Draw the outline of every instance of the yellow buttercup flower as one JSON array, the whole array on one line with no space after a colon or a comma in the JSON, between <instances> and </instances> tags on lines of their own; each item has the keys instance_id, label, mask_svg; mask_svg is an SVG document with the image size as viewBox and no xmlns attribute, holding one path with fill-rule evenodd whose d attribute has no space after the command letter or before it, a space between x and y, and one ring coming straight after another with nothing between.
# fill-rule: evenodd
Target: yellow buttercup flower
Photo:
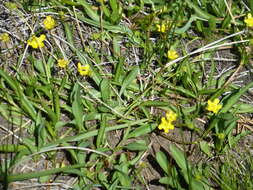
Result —
<instances>
[{"instance_id":1,"label":"yellow buttercup flower","mask_svg":"<svg viewBox=\"0 0 253 190\"><path fill-rule=\"evenodd\" d=\"M176 121L177 117L177 114L170 110L170 112L169 110L166 114L166 117L162 117L161 119L161 123L159 124L158 129L163 130L164 130L165 133L167 133L170 131L168 130L173 130L175 127L172 122L175 121Z\"/></svg>"},{"instance_id":2,"label":"yellow buttercup flower","mask_svg":"<svg viewBox=\"0 0 253 190\"><path fill-rule=\"evenodd\" d=\"M214 101L208 100L207 104L208 104L206 109L209 111L210 111L216 114L217 112L218 114L218 111L223 107L221 106L223 105L219 104L220 100L216 98L217 99L212 100Z\"/></svg>"},{"instance_id":3,"label":"yellow buttercup flower","mask_svg":"<svg viewBox=\"0 0 253 190\"><path fill-rule=\"evenodd\" d=\"M168 130L173 130L174 128L174 126L171 122L167 121L165 117L162 117L161 122L158 127L158 129L163 130L164 130L165 133L168 133L170 131Z\"/></svg>"},{"instance_id":4,"label":"yellow buttercup flower","mask_svg":"<svg viewBox=\"0 0 253 190\"><path fill-rule=\"evenodd\" d=\"M43 41L46 40L46 36L43 34L41 35L38 37L37 37L34 35L27 41L28 45L29 45L36 49L36 48L40 48L44 47L44 45Z\"/></svg>"},{"instance_id":5,"label":"yellow buttercup flower","mask_svg":"<svg viewBox=\"0 0 253 190\"><path fill-rule=\"evenodd\" d=\"M248 27L253 27L253 18L251 14L252 13L248 13L247 18L244 19L244 21Z\"/></svg>"},{"instance_id":6,"label":"yellow buttercup flower","mask_svg":"<svg viewBox=\"0 0 253 190\"><path fill-rule=\"evenodd\" d=\"M47 16L44 20L43 22L45 29L50 30L54 28L56 24L55 20L50 16Z\"/></svg>"},{"instance_id":7,"label":"yellow buttercup flower","mask_svg":"<svg viewBox=\"0 0 253 190\"><path fill-rule=\"evenodd\" d=\"M0 41L6 42L10 41L10 38L8 33L3 33L1 34L0 35Z\"/></svg>"},{"instance_id":8,"label":"yellow buttercup flower","mask_svg":"<svg viewBox=\"0 0 253 190\"><path fill-rule=\"evenodd\" d=\"M167 55L168 59L174 60L175 59L179 57L179 56L175 50L168 50Z\"/></svg>"},{"instance_id":9,"label":"yellow buttercup flower","mask_svg":"<svg viewBox=\"0 0 253 190\"><path fill-rule=\"evenodd\" d=\"M83 76L87 76L91 75L91 70L89 65L87 64L84 66L81 65L81 63L78 63L78 70L79 74Z\"/></svg>"},{"instance_id":10,"label":"yellow buttercup flower","mask_svg":"<svg viewBox=\"0 0 253 190\"><path fill-rule=\"evenodd\" d=\"M176 121L177 117L177 114L170 110L170 112L169 110L166 114L166 119L171 122Z\"/></svg>"},{"instance_id":11,"label":"yellow buttercup flower","mask_svg":"<svg viewBox=\"0 0 253 190\"><path fill-rule=\"evenodd\" d=\"M57 62L58 66L62 68L65 68L69 63L69 61L65 59L58 59Z\"/></svg>"},{"instance_id":12,"label":"yellow buttercup flower","mask_svg":"<svg viewBox=\"0 0 253 190\"><path fill-rule=\"evenodd\" d=\"M162 25L157 24L156 27L157 27L157 31L160 32L164 33L166 31L166 27L165 24L160 24Z\"/></svg>"}]
</instances>

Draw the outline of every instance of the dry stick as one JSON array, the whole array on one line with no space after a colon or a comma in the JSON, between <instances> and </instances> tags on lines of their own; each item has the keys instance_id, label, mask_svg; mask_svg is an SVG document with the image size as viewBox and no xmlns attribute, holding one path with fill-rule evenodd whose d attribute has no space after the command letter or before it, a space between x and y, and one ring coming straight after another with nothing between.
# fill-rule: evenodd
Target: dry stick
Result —
<instances>
[{"instance_id":1,"label":"dry stick","mask_svg":"<svg viewBox=\"0 0 253 190\"><path fill-rule=\"evenodd\" d=\"M73 6L73 8L75 19L77 25L77 29L79 33L80 39L81 37L81 42L84 49L85 49L85 45L83 36L81 30L80 24L79 24L76 12L75 6Z\"/></svg>"},{"instance_id":2,"label":"dry stick","mask_svg":"<svg viewBox=\"0 0 253 190\"><path fill-rule=\"evenodd\" d=\"M5 138L6 140L6 136L8 137L12 135L19 140L21 140L22 142L22 140L19 136L15 135L15 133L10 130L6 128L2 125L0 125L0 128L5 131L9 133L8 134L3 138L2 138L0 142L2 142Z\"/></svg>"},{"instance_id":3,"label":"dry stick","mask_svg":"<svg viewBox=\"0 0 253 190\"><path fill-rule=\"evenodd\" d=\"M121 117L129 120L132 120L128 118L123 115L109 105L100 100L100 99L93 94L89 92L85 86L79 81L78 80L78 84L85 90L86 90L87 93L100 103L107 107L108 108L112 111L117 115Z\"/></svg>"},{"instance_id":4,"label":"dry stick","mask_svg":"<svg viewBox=\"0 0 253 190\"><path fill-rule=\"evenodd\" d=\"M226 82L223 86L222 88L225 89L234 79L237 74L241 69L243 65L242 61L236 70Z\"/></svg>"},{"instance_id":5,"label":"dry stick","mask_svg":"<svg viewBox=\"0 0 253 190\"><path fill-rule=\"evenodd\" d=\"M230 5L228 5L227 0L224 0L224 2L232 19L234 25L235 24L236 25L235 19L232 13L231 8L231 2Z\"/></svg>"},{"instance_id":6,"label":"dry stick","mask_svg":"<svg viewBox=\"0 0 253 190\"><path fill-rule=\"evenodd\" d=\"M96 153L102 155L106 157L108 157L110 156L100 151L95 150L88 148L81 147L69 146L65 146L63 147L59 147L49 148L49 149L34 153L28 156L31 157L38 154L45 153L51 151L56 151L61 150L72 149L85 151L90 152Z\"/></svg>"},{"instance_id":7,"label":"dry stick","mask_svg":"<svg viewBox=\"0 0 253 190\"><path fill-rule=\"evenodd\" d=\"M12 135L13 135L19 140L22 142L22 139L18 136L14 134L16 133L23 128L24 128L32 121L30 120L28 121L19 128L15 129L12 133L12 131L9 131L9 134L8 134L1 139L1 141L2 141ZM0 127L1 129L1 124Z\"/></svg>"}]
</instances>

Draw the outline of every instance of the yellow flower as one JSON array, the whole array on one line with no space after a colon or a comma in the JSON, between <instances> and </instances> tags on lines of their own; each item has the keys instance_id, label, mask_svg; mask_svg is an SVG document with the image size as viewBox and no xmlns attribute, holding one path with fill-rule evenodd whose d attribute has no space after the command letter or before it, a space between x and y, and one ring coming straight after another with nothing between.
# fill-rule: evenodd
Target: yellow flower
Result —
<instances>
[{"instance_id":1,"label":"yellow flower","mask_svg":"<svg viewBox=\"0 0 253 190\"><path fill-rule=\"evenodd\" d=\"M168 58L172 60L173 60L179 57L179 56L175 50L168 50L167 55Z\"/></svg>"},{"instance_id":2,"label":"yellow flower","mask_svg":"<svg viewBox=\"0 0 253 190\"><path fill-rule=\"evenodd\" d=\"M64 59L58 59L57 62L58 66L62 68L65 68L69 63L69 61Z\"/></svg>"},{"instance_id":3,"label":"yellow flower","mask_svg":"<svg viewBox=\"0 0 253 190\"><path fill-rule=\"evenodd\" d=\"M170 122L164 117L162 117L161 122L158 127L158 129L163 130L164 130L165 133L168 133L170 131L168 130L173 130L174 129L174 125Z\"/></svg>"},{"instance_id":4,"label":"yellow flower","mask_svg":"<svg viewBox=\"0 0 253 190\"><path fill-rule=\"evenodd\" d=\"M43 22L45 29L50 30L54 28L56 24L55 20L50 16L47 16L44 20Z\"/></svg>"},{"instance_id":5,"label":"yellow flower","mask_svg":"<svg viewBox=\"0 0 253 190\"><path fill-rule=\"evenodd\" d=\"M157 31L160 32L164 33L166 31L166 27L165 24L160 24L162 25L157 24L156 27L157 27Z\"/></svg>"},{"instance_id":6,"label":"yellow flower","mask_svg":"<svg viewBox=\"0 0 253 190\"><path fill-rule=\"evenodd\" d=\"M177 114L170 110L170 112L169 110L166 114L166 119L171 122L176 121L177 117Z\"/></svg>"},{"instance_id":7,"label":"yellow flower","mask_svg":"<svg viewBox=\"0 0 253 190\"><path fill-rule=\"evenodd\" d=\"M43 34L41 35L39 36L41 37L37 37L34 35L27 41L28 45L29 45L36 49L36 48L40 48L44 47L44 43L43 42L46 38L47 37Z\"/></svg>"},{"instance_id":8,"label":"yellow flower","mask_svg":"<svg viewBox=\"0 0 253 190\"><path fill-rule=\"evenodd\" d=\"M166 117L162 117L161 119L161 123L159 124L158 129L163 130L164 130L165 133L167 133L170 131L168 130L173 130L175 126L174 126L172 122L176 120L177 118L177 114L172 111L168 111L166 114Z\"/></svg>"},{"instance_id":9,"label":"yellow flower","mask_svg":"<svg viewBox=\"0 0 253 190\"><path fill-rule=\"evenodd\" d=\"M1 34L0 35L0 41L7 42L10 40L9 34L7 33L3 33Z\"/></svg>"},{"instance_id":10,"label":"yellow flower","mask_svg":"<svg viewBox=\"0 0 253 190\"><path fill-rule=\"evenodd\" d=\"M91 70L89 65L87 64L84 66L81 65L81 63L78 63L78 70L79 74L83 76L87 76L91 75Z\"/></svg>"},{"instance_id":11,"label":"yellow flower","mask_svg":"<svg viewBox=\"0 0 253 190\"><path fill-rule=\"evenodd\" d=\"M248 27L253 27L253 18L251 14L252 13L248 13L247 18L244 19L244 21Z\"/></svg>"},{"instance_id":12,"label":"yellow flower","mask_svg":"<svg viewBox=\"0 0 253 190\"><path fill-rule=\"evenodd\" d=\"M223 107L221 106L223 105L219 104L220 100L216 98L217 99L212 100L214 101L208 100L208 104L206 109L209 111L210 111L216 114L217 112L218 114L218 111Z\"/></svg>"}]
</instances>

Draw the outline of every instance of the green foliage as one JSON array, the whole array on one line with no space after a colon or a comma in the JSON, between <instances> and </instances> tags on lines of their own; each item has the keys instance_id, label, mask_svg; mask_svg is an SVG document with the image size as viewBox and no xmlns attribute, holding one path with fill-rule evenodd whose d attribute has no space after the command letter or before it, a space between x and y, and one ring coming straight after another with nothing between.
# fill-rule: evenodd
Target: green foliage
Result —
<instances>
[{"instance_id":1,"label":"green foliage","mask_svg":"<svg viewBox=\"0 0 253 190\"><path fill-rule=\"evenodd\" d=\"M166 175L158 181L161 182L159 183L165 184L172 188L183 189L184 189L185 183L187 184L186 189L196 189L203 190L209 188L207 189L212 189L205 178L200 179L202 180L197 179L200 178L193 172L195 172L195 168L188 162L183 152L173 145L171 145L170 148L172 158L174 159L177 165L178 166L172 166L168 160L167 156L162 152L157 152L156 157L156 159L158 163L164 171ZM182 177L183 177L185 181L182 181Z\"/></svg>"}]
</instances>

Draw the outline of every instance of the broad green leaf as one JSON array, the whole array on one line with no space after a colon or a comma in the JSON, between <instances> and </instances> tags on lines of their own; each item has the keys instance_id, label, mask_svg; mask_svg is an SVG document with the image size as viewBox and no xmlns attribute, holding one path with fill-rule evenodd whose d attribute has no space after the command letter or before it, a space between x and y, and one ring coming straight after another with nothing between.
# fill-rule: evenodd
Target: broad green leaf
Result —
<instances>
[{"instance_id":1,"label":"broad green leaf","mask_svg":"<svg viewBox=\"0 0 253 190\"><path fill-rule=\"evenodd\" d=\"M96 142L96 147L98 148L102 146L103 145L103 141L105 134L105 129L107 125L107 118L105 114L102 114L101 117L101 121L100 128L99 128L97 137Z\"/></svg>"},{"instance_id":2,"label":"broad green leaf","mask_svg":"<svg viewBox=\"0 0 253 190\"><path fill-rule=\"evenodd\" d=\"M133 131L129 133L128 138L134 138L147 134L151 132L155 129L157 125L155 124L149 124L147 125L139 126L133 130Z\"/></svg>"},{"instance_id":3,"label":"broad green leaf","mask_svg":"<svg viewBox=\"0 0 253 190\"><path fill-rule=\"evenodd\" d=\"M42 74L46 74L45 69L43 63L44 62L40 59L34 59L34 66L37 70L38 71Z\"/></svg>"},{"instance_id":4,"label":"broad green leaf","mask_svg":"<svg viewBox=\"0 0 253 190\"><path fill-rule=\"evenodd\" d=\"M169 185L169 186L174 188L178 190L185 190L184 187L183 189L179 183L180 182L176 180L179 180L173 177L163 177L159 179L159 183L167 185Z\"/></svg>"},{"instance_id":5,"label":"broad green leaf","mask_svg":"<svg viewBox=\"0 0 253 190\"><path fill-rule=\"evenodd\" d=\"M249 113L253 113L253 105L244 103L238 103L240 104L235 104L233 107L233 109L236 111L232 112L236 114Z\"/></svg>"},{"instance_id":6,"label":"broad green leaf","mask_svg":"<svg viewBox=\"0 0 253 190\"><path fill-rule=\"evenodd\" d=\"M96 13L95 12L87 2L82 0L77 0L78 4L79 2L81 6L82 5L87 15L93 20L99 22L100 19L98 14Z\"/></svg>"},{"instance_id":7,"label":"broad green leaf","mask_svg":"<svg viewBox=\"0 0 253 190\"><path fill-rule=\"evenodd\" d=\"M237 103L242 95L247 92L248 89L253 87L253 82L252 82L248 84L242 88L238 91L234 93L233 93L227 98L226 99L224 102L222 100L223 105L222 110L221 108L220 113L225 113L229 111L232 107L233 105Z\"/></svg>"},{"instance_id":8,"label":"broad green leaf","mask_svg":"<svg viewBox=\"0 0 253 190\"><path fill-rule=\"evenodd\" d=\"M138 141L130 143L124 146L124 148L129 150L132 151L144 151L148 149L148 146L147 146L145 141L143 140L138 140Z\"/></svg>"},{"instance_id":9,"label":"broad green leaf","mask_svg":"<svg viewBox=\"0 0 253 190\"><path fill-rule=\"evenodd\" d=\"M186 3L192 8L193 8L198 16L207 20L211 19L211 18L215 19L217 18L207 12L204 12L200 7L196 6L193 2L189 0L185 0Z\"/></svg>"},{"instance_id":10,"label":"broad green leaf","mask_svg":"<svg viewBox=\"0 0 253 190\"><path fill-rule=\"evenodd\" d=\"M75 123L79 131L79 132L83 130L84 130L83 121L83 105L81 99L81 89L78 83L77 82L74 86L72 93L72 112L74 116L75 120Z\"/></svg>"},{"instance_id":11,"label":"broad green leaf","mask_svg":"<svg viewBox=\"0 0 253 190\"><path fill-rule=\"evenodd\" d=\"M211 156L211 152L209 144L205 141L201 141L199 142L200 146L200 149L206 154L210 157Z\"/></svg>"},{"instance_id":12,"label":"broad green leaf","mask_svg":"<svg viewBox=\"0 0 253 190\"><path fill-rule=\"evenodd\" d=\"M189 97L196 98L196 95L190 90L183 88L185 87L179 86L176 86L172 87L172 89L179 92L179 93Z\"/></svg>"},{"instance_id":13,"label":"broad green leaf","mask_svg":"<svg viewBox=\"0 0 253 190\"><path fill-rule=\"evenodd\" d=\"M159 150L156 154L156 160L160 166L167 175L169 175L170 171L170 165L166 155L162 152L160 151Z\"/></svg>"},{"instance_id":14,"label":"broad green leaf","mask_svg":"<svg viewBox=\"0 0 253 190\"><path fill-rule=\"evenodd\" d=\"M60 110L61 112L60 107L60 101L59 94L58 90L54 89L53 92L53 99L54 111L56 118L56 122L58 122L60 118L61 113Z\"/></svg>"},{"instance_id":15,"label":"broad green leaf","mask_svg":"<svg viewBox=\"0 0 253 190\"><path fill-rule=\"evenodd\" d=\"M182 170L187 171L190 166L186 159L186 158L183 152L176 147L176 146L172 144L171 146L170 144L170 149L172 156L173 157L177 164Z\"/></svg>"},{"instance_id":16,"label":"broad green leaf","mask_svg":"<svg viewBox=\"0 0 253 190\"><path fill-rule=\"evenodd\" d=\"M173 181L172 177L163 177L159 179L159 183L160 183L172 186L173 185Z\"/></svg>"},{"instance_id":17,"label":"broad green leaf","mask_svg":"<svg viewBox=\"0 0 253 190\"><path fill-rule=\"evenodd\" d=\"M139 72L139 68L140 67L136 66L135 67L134 66L128 75L127 75L123 81L122 86L120 90L119 95L123 95L122 94L124 91L130 84L135 78L136 80L136 77Z\"/></svg>"},{"instance_id":18,"label":"broad green leaf","mask_svg":"<svg viewBox=\"0 0 253 190\"><path fill-rule=\"evenodd\" d=\"M116 66L115 74L114 75L114 81L118 83L120 83L121 80L120 79L124 74L123 67L125 59L122 57L121 56L118 60L118 62Z\"/></svg>"},{"instance_id":19,"label":"broad green leaf","mask_svg":"<svg viewBox=\"0 0 253 190\"><path fill-rule=\"evenodd\" d=\"M102 79L101 83L100 84L100 88L102 99L106 104L110 99L110 96L111 92L110 83L108 79Z\"/></svg>"},{"instance_id":20,"label":"broad green leaf","mask_svg":"<svg viewBox=\"0 0 253 190\"><path fill-rule=\"evenodd\" d=\"M47 135L45 128L45 122L40 113L40 111L37 115L36 123L35 134L34 134L36 139L34 140L36 140L36 144L40 150L40 146L41 147L46 143L46 139Z\"/></svg>"}]
</instances>

